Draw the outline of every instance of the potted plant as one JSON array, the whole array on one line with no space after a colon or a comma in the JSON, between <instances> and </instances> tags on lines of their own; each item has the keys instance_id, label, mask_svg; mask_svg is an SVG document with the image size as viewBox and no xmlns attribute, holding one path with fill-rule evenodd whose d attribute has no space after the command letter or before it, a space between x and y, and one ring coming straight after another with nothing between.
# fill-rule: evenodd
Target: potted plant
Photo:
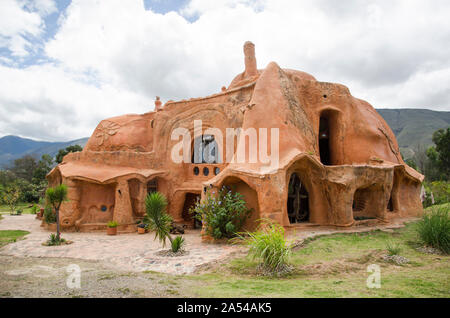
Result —
<instances>
[{"instance_id":1,"label":"potted plant","mask_svg":"<svg viewBox=\"0 0 450 318\"><path fill-rule=\"evenodd\" d=\"M118 223L115 221L109 221L107 224L107 235L116 235L117 233L117 229Z\"/></svg>"},{"instance_id":2,"label":"potted plant","mask_svg":"<svg viewBox=\"0 0 450 318\"><path fill-rule=\"evenodd\" d=\"M147 232L148 228L148 224L142 223L141 223L137 225L138 233L139 234L145 234Z\"/></svg>"}]
</instances>

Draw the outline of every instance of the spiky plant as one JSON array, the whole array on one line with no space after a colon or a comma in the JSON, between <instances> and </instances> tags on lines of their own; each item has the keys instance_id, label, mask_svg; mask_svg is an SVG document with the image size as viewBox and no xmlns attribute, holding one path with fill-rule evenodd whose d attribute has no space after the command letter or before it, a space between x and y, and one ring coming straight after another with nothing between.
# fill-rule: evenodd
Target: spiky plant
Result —
<instances>
[{"instance_id":1,"label":"spiky plant","mask_svg":"<svg viewBox=\"0 0 450 318\"><path fill-rule=\"evenodd\" d=\"M145 202L146 211L147 215L147 221L151 230L155 232L155 239L157 239L162 243L163 247L166 245L166 240L168 239L172 245L172 239L170 235L171 225L172 221L172 217L166 213L167 201L164 195L158 192L154 192L147 195Z\"/></svg>"}]
</instances>

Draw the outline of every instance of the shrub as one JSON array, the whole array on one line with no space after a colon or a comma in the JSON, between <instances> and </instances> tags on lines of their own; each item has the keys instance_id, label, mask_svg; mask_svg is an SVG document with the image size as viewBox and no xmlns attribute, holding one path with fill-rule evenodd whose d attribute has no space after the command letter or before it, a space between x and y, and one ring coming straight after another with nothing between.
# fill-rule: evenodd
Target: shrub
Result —
<instances>
[{"instance_id":1,"label":"shrub","mask_svg":"<svg viewBox=\"0 0 450 318\"><path fill-rule=\"evenodd\" d=\"M56 222L56 215L53 211L52 207L48 205L47 205L44 210L44 220L47 224L51 224Z\"/></svg>"},{"instance_id":2,"label":"shrub","mask_svg":"<svg viewBox=\"0 0 450 318\"><path fill-rule=\"evenodd\" d=\"M400 245L392 241L388 241L386 244L386 249L388 253L389 256L399 255L402 249L401 249Z\"/></svg>"},{"instance_id":3,"label":"shrub","mask_svg":"<svg viewBox=\"0 0 450 318\"><path fill-rule=\"evenodd\" d=\"M246 203L241 194L237 192L233 192L225 187L222 187L216 198L209 191L204 201L198 201L190 211L196 219L205 223L205 227L206 233L216 239L226 238L230 238L236 235L237 232L240 231L246 219L250 216L251 210L246 207Z\"/></svg>"},{"instance_id":4,"label":"shrub","mask_svg":"<svg viewBox=\"0 0 450 318\"><path fill-rule=\"evenodd\" d=\"M438 249L447 254L450 254L450 222L449 209L447 204L446 206L436 207L432 208L431 212L424 214L421 220L417 224L417 230L420 240L426 245Z\"/></svg>"},{"instance_id":5,"label":"shrub","mask_svg":"<svg viewBox=\"0 0 450 318\"><path fill-rule=\"evenodd\" d=\"M288 262L291 255L291 247L285 238L285 231L282 226L270 220L262 220L262 221L256 232L252 233L248 232L247 237L239 236L249 248L249 255L255 259L260 259L264 268L275 274L284 271L288 268Z\"/></svg>"},{"instance_id":6,"label":"shrub","mask_svg":"<svg viewBox=\"0 0 450 318\"><path fill-rule=\"evenodd\" d=\"M433 194L434 204L438 205L448 203L450 202L450 182L446 181L436 181L432 182L426 182L424 183L426 198L425 196L424 207L428 207L432 205L431 193Z\"/></svg>"},{"instance_id":7,"label":"shrub","mask_svg":"<svg viewBox=\"0 0 450 318\"><path fill-rule=\"evenodd\" d=\"M182 236L178 236L172 241L171 246L171 248L172 252L176 253L180 251L184 245L185 241L183 237Z\"/></svg>"},{"instance_id":8,"label":"shrub","mask_svg":"<svg viewBox=\"0 0 450 318\"><path fill-rule=\"evenodd\" d=\"M34 204L31 209L31 213L34 214L36 214L38 210L38 206L35 204Z\"/></svg>"},{"instance_id":9,"label":"shrub","mask_svg":"<svg viewBox=\"0 0 450 318\"><path fill-rule=\"evenodd\" d=\"M114 221L110 221L107 223L107 227L112 228L114 228L118 226L119 225L118 222Z\"/></svg>"}]
</instances>

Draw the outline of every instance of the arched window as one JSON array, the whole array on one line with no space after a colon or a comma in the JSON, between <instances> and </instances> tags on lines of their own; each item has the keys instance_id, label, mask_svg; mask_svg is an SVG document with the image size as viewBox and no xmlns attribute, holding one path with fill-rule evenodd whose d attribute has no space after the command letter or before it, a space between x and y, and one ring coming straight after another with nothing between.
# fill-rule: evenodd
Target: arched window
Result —
<instances>
[{"instance_id":1,"label":"arched window","mask_svg":"<svg viewBox=\"0 0 450 318\"><path fill-rule=\"evenodd\" d=\"M290 178L288 189L288 198L287 207L289 220L291 224L305 222L309 222L309 202L308 193L306 188L297 174L293 173Z\"/></svg>"},{"instance_id":2,"label":"arched window","mask_svg":"<svg viewBox=\"0 0 450 318\"><path fill-rule=\"evenodd\" d=\"M219 163L220 159L219 154L218 144L215 140L214 135L202 135L204 136L198 137L194 140L192 155L192 162L197 164L206 163L212 164Z\"/></svg>"}]
</instances>

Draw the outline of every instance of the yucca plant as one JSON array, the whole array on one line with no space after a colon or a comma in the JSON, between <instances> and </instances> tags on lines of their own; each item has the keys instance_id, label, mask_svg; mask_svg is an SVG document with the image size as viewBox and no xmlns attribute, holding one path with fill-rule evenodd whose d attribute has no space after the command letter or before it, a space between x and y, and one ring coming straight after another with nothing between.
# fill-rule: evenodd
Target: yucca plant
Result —
<instances>
[{"instance_id":1,"label":"yucca plant","mask_svg":"<svg viewBox=\"0 0 450 318\"><path fill-rule=\"evenodd\" d=\"M147 195L145 202L147 216L146 221L148 223L150 230L155 231L155 239L157 239L162 243L163 247L166 245L167 238L172 245L173 240L170 235L171 225L172 221L172 217L166 213L167 201L164 195L158 192L153 192Z\"/></svg>"},{"instance_id":2,"label":"yucca plant","mask_svg":"<svg viewBox=\"0 0 450 318\"><path fill-rule=\"evenodd\" d=\"M417 224L416 230L417 230L420 240L426 245L438 249L447 254L450 254L450 219L449 210L448 206L441 206L432 208L431 212L424 214L421 220Z\"/></svg>"},{"instance_id":3,"label":"yucca plant","mask_svg":"<svg viewBox=\"0 0 450 318\"><path fill-rule=\"evenodd\" d=\"M185 241L183 237L181 236L177 236L171 243L171 248L172 252L176 253L180 251L184 245Z\"/></svg>"},{"instance_id":4,"label":"yucca plant","mask_svg":"<svg viewBox=\"0 0 450 318\"><path fill-rule=\"evenodd\" d=\"M260 259L264 268L267 269L273 273L281 272L287 268L289 259L291 255L291 247L285 238L285 231L283 227L276 223L270 220L262 220L257 230L252 233L247 231L246 236L239 235L239 238L243 240L244 244L249 247L249 255L254 259Z\"/></svg>"}]
</instances>

